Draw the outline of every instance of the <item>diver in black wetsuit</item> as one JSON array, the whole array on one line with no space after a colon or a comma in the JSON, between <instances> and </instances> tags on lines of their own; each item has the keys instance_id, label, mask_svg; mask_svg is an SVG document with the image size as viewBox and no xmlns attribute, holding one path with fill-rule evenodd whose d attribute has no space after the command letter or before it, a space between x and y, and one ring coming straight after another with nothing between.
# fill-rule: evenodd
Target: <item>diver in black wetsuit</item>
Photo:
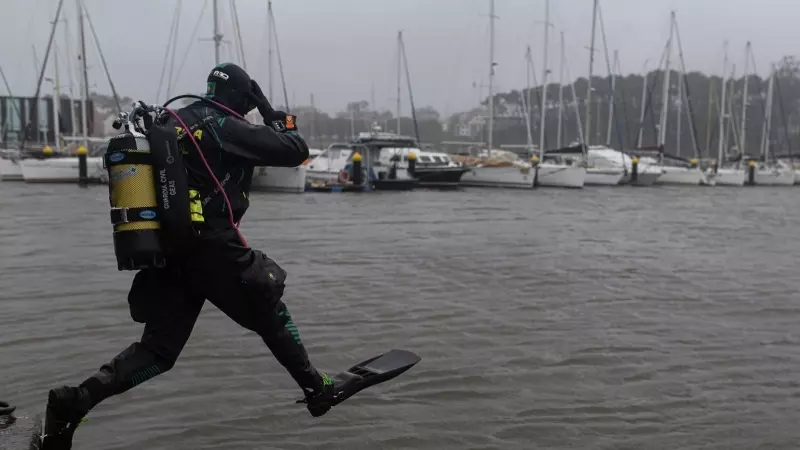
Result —
<instances>
[{"instance_id":1,"label":"diver in black wetsuit","mask_svg":"<svg viewBox=\"0 0 800 450\"><path fill-rule=\"evenodd\" d=\"M305 393L309 412L316 417L328 412L333 394L333 384L328 376L317 371L311 364L288 310L282 300L286 272L262 252L247 247L230 221L225 201L189 138L178 142L182 151L189 181L189 188L202 198L202 214L191 214L196 235L191 249L173 259L162 269L149 269L138 272L133 281L128 298L132 320L145 324L141 340L130 346L78 386L57 388L50 391L47 405L44 448L68 449L75 429L89 410L108 397L124 392L145 381L172 368L188 339L205 300L210 301L241 326L258 333L276 358L286 369ZM256 107L264 118L265 126L253 125L230 114L208 102L197 101L179 110L178 114L188 127L205 120L201 133L193 133L211 169L227 194L235 223L239 222L247 209L250 184L255 165L294 167L300 165L309 155L307 145L296 132L293 116L273 110L258 85L239 67L233 64L223 64L214 68L208 76L206 97L222 104L243 116ZM165 118L167 126L177 125L177 120Z\"/></svg>"}]
</instances>

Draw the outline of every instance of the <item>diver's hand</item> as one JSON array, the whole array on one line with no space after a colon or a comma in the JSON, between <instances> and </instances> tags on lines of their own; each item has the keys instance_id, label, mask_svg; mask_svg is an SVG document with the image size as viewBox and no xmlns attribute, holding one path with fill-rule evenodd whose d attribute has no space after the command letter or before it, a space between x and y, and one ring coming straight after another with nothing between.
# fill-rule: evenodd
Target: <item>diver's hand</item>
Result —
<instances>
[{"instance_id":1,"label":"diver's hand","mask_svg":"<svg viewBox=\"0 0 800 450\"><path fill-rule=\"evenodd\" d=\"M255 80L251 80L251 94L257 106L257 109L264 119L265 125L270 125L269 117L274 113L274 110L258 84Z\"/></svg>"}]
</instances>

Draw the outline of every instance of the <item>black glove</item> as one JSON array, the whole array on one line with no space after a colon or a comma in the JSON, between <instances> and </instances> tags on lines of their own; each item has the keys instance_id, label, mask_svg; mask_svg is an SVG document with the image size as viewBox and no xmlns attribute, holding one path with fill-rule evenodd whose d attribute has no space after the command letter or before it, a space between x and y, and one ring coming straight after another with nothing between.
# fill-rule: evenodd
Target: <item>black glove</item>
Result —
<instances>
[{"instance_id":1,"label":"black glove","mask_svg":"<svg viewBox=\"0 0 800 450\"><path fill-rule=\"evenodd\" d=\"M268 119L274 112L274 110L258 84L255 80L251 80L250 84L251 90L250 95L258 110L264 119L265 125L270 125L270 121Z\"/></svg>"}]
</instances>

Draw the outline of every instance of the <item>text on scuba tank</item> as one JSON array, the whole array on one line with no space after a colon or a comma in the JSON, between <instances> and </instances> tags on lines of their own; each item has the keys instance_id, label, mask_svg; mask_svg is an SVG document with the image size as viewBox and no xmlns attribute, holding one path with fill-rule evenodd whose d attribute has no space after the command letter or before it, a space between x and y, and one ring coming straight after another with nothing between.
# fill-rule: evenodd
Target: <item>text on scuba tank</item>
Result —
<instances>
[{"instance_id":1,"label":"text on scuba tank","mask_svg":"<svg viewBox=\"0 0 800 450\"><path fill-rule=\"evenodd\" d=\"M167 180L166 169L160 169L159 172L159 179L161 187L160 187L163 206L163 209L168 210L170 206L169 196L173 196L176 195L177 191L174 180Z\"/></svg>"},{"instance_id":2,"label":"text on scuba tank","mask_svg":"<svg viewBox=\"0 0 800 450\"><path fill-rule=\"evenodd\" d=\"M133 167L122 168L124 169L112 171L110 175L110 180L116 182L120 181L131 176L136 175L137 171L136 167L132 166Z\"/></svg>"}]
</instances>

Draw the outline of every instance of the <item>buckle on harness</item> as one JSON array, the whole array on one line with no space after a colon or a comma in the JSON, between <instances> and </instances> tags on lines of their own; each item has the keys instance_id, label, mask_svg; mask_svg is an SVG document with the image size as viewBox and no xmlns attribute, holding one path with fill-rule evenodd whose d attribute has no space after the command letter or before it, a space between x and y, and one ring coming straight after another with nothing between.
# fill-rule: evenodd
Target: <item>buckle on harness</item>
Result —
<instances>
[{"instance_id":1,"label":"buckle on harness","mask_svg":"<svg viewBox=\"0 0 800 450\"><path fill-rule=\"evenodd\" d=\"M110 209L110 217L112 225L117 225L122 224L129 223L127 212L128 212L128 208L123 208L115 207Z\"/></svg>"}]
</instances>

